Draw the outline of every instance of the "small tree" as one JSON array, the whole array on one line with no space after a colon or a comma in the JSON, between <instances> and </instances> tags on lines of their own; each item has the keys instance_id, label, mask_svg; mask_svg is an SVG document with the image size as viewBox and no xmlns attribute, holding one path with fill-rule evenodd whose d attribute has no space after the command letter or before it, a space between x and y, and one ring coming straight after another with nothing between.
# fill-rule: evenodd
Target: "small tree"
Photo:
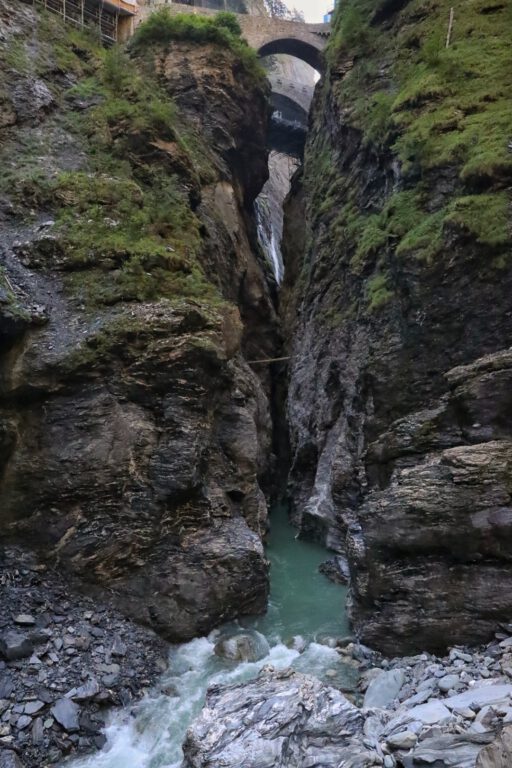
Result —
<instances>
[{"instance_id":1,"label":"small tree","mask_svg":"<svg viewBox=\"0 0 512 768\"><path fill-rule=\"evenodd\" d=\"M271 16L288 20L299 21L304 21L304 14L296 9L290 10L283 0L264 0L266 8Z\"/></svg>"},{"instance_id":2,"label":"small tree","mask_svg":"<svg viewBox=\"0 0 512 768\"><path fill-rule=\"evenodd\" d=\"M227 29L230 33L236 37L241 36L242 31L239 23L236 17L233 13L221 11L214 16L214 24L219 27Z\"/></svg>"}]
</instances>

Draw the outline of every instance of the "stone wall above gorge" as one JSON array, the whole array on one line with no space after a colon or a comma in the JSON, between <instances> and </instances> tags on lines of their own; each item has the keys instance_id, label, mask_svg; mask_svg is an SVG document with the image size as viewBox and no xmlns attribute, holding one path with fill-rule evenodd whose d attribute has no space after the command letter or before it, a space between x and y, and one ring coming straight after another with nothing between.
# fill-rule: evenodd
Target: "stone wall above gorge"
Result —
<instances>
[{"instance_id":1,"label":"stone wall above gorge","mask_svg":"<svg viewBox=\"0 0 512 768\"><path fill-rule=\"evenodd\" d=\"M206 633L219 622L266 608L267 568L261 537L266 528L267 506L263 490L271 452L271 423L266 386L247 365L245 358L273 356L277 337L275 313L259 258L249 207L267 177L265 139L267 111L265 83L225 49L181 43L154 60L127 56L120 50L100 51L89 37L62 26L56 17L40 16L27 5L0 0L5 33L0 44L0 87L3 124L0 163L8 172L0 187L0 218L3 232L0 280L0 483L2 536L36 548L42 556L76 576L83 589L110 592L121 609L175 641Z\"/></svg>"},{"instance_id":2,"label":"stone wall above gorge","mask_svg":"<svg viewBox=\"0 0 512 768\"><path fill-rule=\"evenodd\" d=\"M512 173L508 127L512 91L503 74L512 64L510 47L503 34L511 19L511 7L484 2L460 3L415 0L399 6L349 1L340 7L328 53L329 71L316 94L303 174L295 180L285 225L284 251L287 277L283 295L283 314L290 335L291 367L288 407L293 461L291 475L296 520L306 534L317 536L349 559L352 577L350 612L361 640L390 652L485 640L510 613L512 499L510 493L512 414L509 349L512 337L512 254L510 188ZM446 50L446 19L454 5L456 22L451 46Z\"/></svg>"}]
</instances>

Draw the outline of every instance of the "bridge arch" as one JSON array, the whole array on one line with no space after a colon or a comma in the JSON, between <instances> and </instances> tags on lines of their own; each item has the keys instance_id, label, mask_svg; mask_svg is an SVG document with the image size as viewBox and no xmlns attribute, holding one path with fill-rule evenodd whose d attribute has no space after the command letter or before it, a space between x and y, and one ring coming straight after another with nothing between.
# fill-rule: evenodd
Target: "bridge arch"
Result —
<instances>
[{"instance_id":1,"label":"bridge arch","mask_svg":"<svg viewBox=\"0 0 512 768\"><path fill-rule=\"evenodd\" d=\"M278 37L269 40L258 48L258 53L260 57L269 56L279 54L285 54L293 56L307 63L320 73L322 73L324 67L322 54L322 50L309 42L293 37Z\"/></svg>"},{"instance_id":2,"label":"bridge arch","mask_svg":"<svg viewBox=\"0 0 512 768\"><path fill-rule=\"evenodd\" d=\"M330 32L330 26L326 24L312 24L263 16L255 16L247 14L236 14L243 36L251 47L255 49L262 57L281 53L297 57L310 65L321 74L324 68L322 52L325 48ZM196 5L197 0L178 2L171 0L144 0L140 0L141 4L135 20L135 26L164 4L171 14L188 13L210 16L215 16L218 11Z\"/></svg>"},{"instance_id":3,"label":"bridge arch","mask_svg":"<svg viewBox=\"0 0 512 768\"><path fill-rule=\"evenodd\" d=\"M271 99L271 103L275 113L281 114L285 120L292 122L296 122L305 127L308 125L309 112L295 100L287 95L272 90Z\"/></svg>"}]
</instances>

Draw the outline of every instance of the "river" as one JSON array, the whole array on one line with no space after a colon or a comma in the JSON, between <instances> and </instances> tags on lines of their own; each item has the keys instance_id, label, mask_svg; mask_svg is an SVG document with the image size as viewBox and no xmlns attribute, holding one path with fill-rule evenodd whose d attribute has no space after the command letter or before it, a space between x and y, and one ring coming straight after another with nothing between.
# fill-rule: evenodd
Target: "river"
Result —
<instances>
[{"instance_id":1,"label":"river","mask_svg":"<svg viewBox=\"0 0 512 768\"><path fill-rule=\"evenodd\" d=\"M290 667L315 675L335 686L350 688L356 673L328 643L328 638L348 634L348 627L344 609L346 589L330 582L318 572L318 566L326 557L326 551L315 544L295 539L295 531L289 524L285 507L281 506L273 510L267 551L271 566L271 591L268 611L265 616L242 620L214 631L208 636L171 648L168 669L153 692L135 706L114 713L106 732L107 742L102 751L87 758L73 761L72 768L179 768L182 760L181 748L188 725L202 708L207 688L214 684L242 682L256 676L264 665L270 664L277 668ZM243 628L262 633L266 638L271 649L264 658L254 663L229 661L215 655L214 646L220 636Z\"/></svg>"}]
</instances>

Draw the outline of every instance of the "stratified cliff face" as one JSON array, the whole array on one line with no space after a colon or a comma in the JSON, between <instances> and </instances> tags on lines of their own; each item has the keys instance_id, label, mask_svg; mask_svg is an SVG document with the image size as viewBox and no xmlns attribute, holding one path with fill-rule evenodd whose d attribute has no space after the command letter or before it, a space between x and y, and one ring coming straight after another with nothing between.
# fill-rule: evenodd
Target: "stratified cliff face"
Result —
<instances>
[{"instance_id":1,"label":"stratified cliff face","mask_svg":"<svg viewBox=\"0 0 512 768\"><path fill-rule=\"evenodd\" d=\"M264 81L229 50L181 43L131 56L101 50L89 37L61 27L56 18L37 15L28 5L4 0L1 4L1 181L0 362L0 527L4 537L28 543L78 577L90 589L109 588L124 611L176 641L203 633L220 621L265 609L267 590L267 565L261 541L268 513L261 485L271 453L271 426L266 389L243 358L273 353L276 336L275 314L256 255L254 226L248 212L267 175L265 140L267 109Z\"/></svg>"},{"instance_id":2,"label":"stratified cliff face","mask_svg":"<svg viewBox=\"0 0 512 768\"><path fill-rule=\"evenodd\" d=\"M506 74L512 63L507 36L511 20L510 4L484 0L465 2L413 0L398 3L353 1L341 4L328 51L328 73L316 100L304 172L295 181L288 207L285 237L287 276L282 311L293 339L288 409L293 457L291 484L297 521L305 534L315 535L348 558L352 577L350 611L355 628L364 642L391 652L485 639L503 617L512 614L512 368L509 348L512 342L512 253L510 120L511 88ZM449 48L445 48L450 7L455 8Z\"/></svg>"}]
</instances>

